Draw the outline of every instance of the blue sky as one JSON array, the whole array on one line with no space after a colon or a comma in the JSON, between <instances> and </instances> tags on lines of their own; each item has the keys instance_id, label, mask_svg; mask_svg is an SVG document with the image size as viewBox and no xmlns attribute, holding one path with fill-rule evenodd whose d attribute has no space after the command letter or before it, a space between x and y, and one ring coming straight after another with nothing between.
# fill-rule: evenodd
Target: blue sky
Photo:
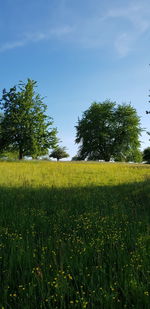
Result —
<instances>
[{"instance_id":1,"label":"blue sky","mask_svg":"<svg viewBox=\"0 0 150 309\"><path fill-rule=\"evenodd\" d=\"M0 79L1 91L5 86L7 90L21 80L26 81L28 77L38 82L38 92L43 96L48 107L47 113L54 118L54 124L58 129L58 135L62 142L61 146L66 146L71 157L77 153L77 146L74 142L76 133L74 128L78 118L82 116L82 112L89 108L90 104L94 101L100 102L109 99L118 103L130 102L137 110L138 114L141 118L141 126L150 131L150 116L145 114L145 110L150 108L148 97L150 86L150 17L150 4L149 0L65 0L6 0L0 2L0 66L1 70ZM142 133L141 144L142 149L150 145L148 134Z\"/></svg>"}]
</instances>

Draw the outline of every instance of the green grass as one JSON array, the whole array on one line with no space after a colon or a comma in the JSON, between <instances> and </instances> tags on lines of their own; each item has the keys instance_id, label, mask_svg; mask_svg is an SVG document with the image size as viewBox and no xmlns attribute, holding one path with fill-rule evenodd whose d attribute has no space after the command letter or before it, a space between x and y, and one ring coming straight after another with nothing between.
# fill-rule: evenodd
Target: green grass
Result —
<instances>
[{"instance_id":1,"label":"green grass","mask_svg":"<svg viewBox=\"0 0 150 309\"><path fill-rule=\"evenodd\" d=\"M139 308L150 308L149 296L150 292L150 166L144 165L90 163L16 162L0 162L0 280L1 284L0 291L0 309L43 309L52 308L57 309L84 308L88 309Z\"/></svg>"}]
</instances>

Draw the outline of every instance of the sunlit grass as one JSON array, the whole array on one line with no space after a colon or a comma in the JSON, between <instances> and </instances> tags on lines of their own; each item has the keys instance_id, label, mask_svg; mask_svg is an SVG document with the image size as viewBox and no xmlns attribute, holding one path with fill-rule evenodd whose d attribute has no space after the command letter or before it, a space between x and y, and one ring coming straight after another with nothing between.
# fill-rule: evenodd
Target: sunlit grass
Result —
<instances>
[{"instance_id":1,"label":"sunlit grass","mask_svg":"<svg viewBox=\"0 0 150 309\"><path fill-rule=\"evenodd\" d=\"M33 309L44 308L92 308L97 309L106 308L149 308L150 278L150 201L150 169L148 165L138 165L105 163L45 162L0 162L0 269L1 273L0 308L24 309L29 308Z\"/></svg>"},{"instance_id":2,"label":"sunlit grass","mask_svg":"<svg viewBox=\"0 0 150 309\"><path fill-rule=\"evenodd\" d=\"M19 187L24 185L28 185L34 187L40 186L53 187L67 187L97 185L117 185L123 183L129 183L137 181L143 181L147 175L150 175L150 170L148 165L138 165L124 164L116 163L118 164L108 163L88 163L58 162L60 163L52 162L38 162L18 162L17 163L11 162L0 162L0 175L2 175L0 178L0 184L2 185Z\"/></svg>"}]
</instances>

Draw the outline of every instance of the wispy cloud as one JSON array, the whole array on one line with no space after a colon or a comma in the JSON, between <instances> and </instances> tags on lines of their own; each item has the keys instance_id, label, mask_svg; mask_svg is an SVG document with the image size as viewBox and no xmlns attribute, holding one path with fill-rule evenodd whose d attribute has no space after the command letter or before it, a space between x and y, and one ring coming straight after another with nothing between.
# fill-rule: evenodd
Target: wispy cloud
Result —
<instances>
[{"instance_id":1,"label":"wispy cloud","mask_svg":"<svg viewBox=\"0 0 150 309\"><path fill-rule=\"evenodd\" d=\"M150 4L146 1L142 0L132 1L132 3L129 0L125 5L113 4L112 9L110 6L105 8L106 9L102 11L98 6L94 15L82 16L73 16L72 12L67 12L73 17L71 21L73 25L72 36L67 38L71 41L70 42L75 44L83 48L99 48L99 49L107 47L107 48L111 47L116 52L119 57L124 57L134 50L136 46L140 41L141 37L150 29L150 22L149 18L150 10Z\"/></svg>"},{"instance_id":2,"label":"wispy cloud","mask_svg":"<svg viewBox=\"0 0 150 309\"><path fill-rule=\"evenodd\" d=\"M14 49L18 47L21 47L27 44L27 41L24 39L23 39L19 41L7 42L5 43L0 46L0 52L4 52L8 50Z\"/></svg>"},{"instance_id":3,"label":"wispy cloud","mask_svg":"<svg viewBox=\"0 0 150 309\"><path fill-rule=\"evenodd\" d=\"M127 56L132 49L132 45L133 41L130 35L126 33L123 33L117 37L114 43L114 46L117 52L120 57L123 57Z\"/></svg>"},{"instance_id":4,"label":"wispy cloud","mask_svg":"<svg viewBox=\"0 0 150 309\"><path fill-rule=\"evenodd\" d=\"M15 40L11 42L7 42L0 45L0 52L1 52L25 46L29 44L53 39L66 41L82 48L98 48L100 49L104 47L114 49L118 56L123 57L127 56L130 52L134 50L135 46L140 42L140 38L150 29L150 22L149 18L150 10L150 4L145 0L138 0L134 2L127 1L126 5L114 5L111 7L105 7L105 9L101 10L101 5L95 9L95 12L91 14L78 14L78 12L73 10L66 0L62 0L58 11L56 15L59 22L55 21L49 30L48 26L45 31L40 31L23 34L20 40Z\"/></svg>"},{"instance_id":5,"label":"wispy cloud","mask_svg":"<svg viewBox=\"0 0 150 309\"><path fill-rule=\"evenodd\" d=\"M124 57L125 56L133 50L135 45L140 39L150 28L149 13L150 15L150 6L148 6L144 3L140 4L139 2L139 4L129 5L128 7L124 8L115 8L108 11L106 15L106 19L114 19L114 21L118 19L128 22L129 27L130 28L125 31L124 30L121 34L116 32L116 37L114 41L114 46L117 52L120 57Z\"/></svg>"},{"instance_id":6,"label":"wispy cloud","mask_svg":"<svg viewBox=\"0 0 150 309\"><path fill-rule=\"evenodd\" d=\"M53 28L44 32L29 33L25 35L27 41L30 42L37 42L43 40L49 40L53 38L60 39L69 34L72 32L72 28L69 26L64 26L57 28Z\"/></svg>"},{"instance_id":7,"label":"wispy cloud","mask_svg":"<svg viewBox=\"0 0 150 309\"><path fill-rule=\"evenodd\" d=\"M29 44L30 43L35 43L40 41L49 40L53 38L60 39L70 33L71 33L72 29L72 28L68 26L63 26L65 27L57 28L53 28L44 32L27 33L23 35L23 36L20 40L9 42L3 43L5 44L0 45L0 52L4 52L8 50L11 50L16 48L25 46Z\"/></svg>"},{"instance_id":8,"label":"wispy cloud","mask_svg":"<svg viewBox=\"0 0 150 309\"><path fill-rule=\"evenodd\" d=\"M106 18L115 18L113 19L120 18L125 19L129 21L135 29L136 29L140 32L144 32L148 29L150 25L149 16L150 11L150 7L144 6L144 3L143 5L137 4L133 4L135 5L129 5L128 7L120 8L115 8L108 11L106 15Z\"/></svg>"}]
</instances>

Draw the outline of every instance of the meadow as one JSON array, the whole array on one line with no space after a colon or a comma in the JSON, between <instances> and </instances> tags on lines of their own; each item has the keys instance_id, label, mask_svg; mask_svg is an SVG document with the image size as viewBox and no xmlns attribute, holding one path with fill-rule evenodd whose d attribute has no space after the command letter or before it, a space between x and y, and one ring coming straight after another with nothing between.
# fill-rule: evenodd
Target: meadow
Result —
<instances>
[{"instance_id":1,"label":"meadow","mask_svg":"<svg viewBox=\"0 0 150 309\"><path fill-rule=\"evenodd\" d=\"M48 162L38 162L0 162L0 300L0 309L72 309L87 309L150 308L150 175L150 165L145 165L116 163Z\"/></svg>"}]
</instances>

